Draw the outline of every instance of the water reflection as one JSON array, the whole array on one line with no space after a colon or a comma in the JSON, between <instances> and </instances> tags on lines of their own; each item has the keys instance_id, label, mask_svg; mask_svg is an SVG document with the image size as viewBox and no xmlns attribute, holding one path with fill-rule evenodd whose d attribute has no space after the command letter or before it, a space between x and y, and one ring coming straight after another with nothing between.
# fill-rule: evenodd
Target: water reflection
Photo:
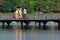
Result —
<instances>
[{"instance_id":1,"label":"water reflection","mask_svg":"<svg viewBox=\"0 0 60 40\"><path fill-rule=\"evenodd\" d=\"M5 30L1 29L0 30L0 40L59 40L60 38L60 30L42 30L34 28L30 29L22 29L21 26L17 26L15 27L14 25L15 29L14 30L10 30L4 29Z\"/></svg>"},{"instance_id":2,"label":"water reflection","mask_svg":"<svg viewBox=\"0 0 60 40\"><path fill-rule=\"evenodd\" d=\"M21 27L17 27L16 30L16 40L22 40L22 31Z\"/></svg>"},{"instance_id":3,"label":"water reflection","mask_svg":"<svg viewBox=\"0 0 60 40\"><path fill-rule=\"evenodd\" d=\"M56 30L44 30L32 29L21 29L21 27L17 27L16 30L16 40L59 40L60 38L59 39L60 35L60 33L59 35L60 31Z\"/></svg>"},{"instance_id":4,"label":"water reflection","mask_svg":"<svg viewBox=\"0 0 60 40\"><path fill-rule=\"evenodd\" d=\"M6 28L4 29L0 28L0 40L15 40L15 30L7 29Z\"/></svg>"}]
</instances>

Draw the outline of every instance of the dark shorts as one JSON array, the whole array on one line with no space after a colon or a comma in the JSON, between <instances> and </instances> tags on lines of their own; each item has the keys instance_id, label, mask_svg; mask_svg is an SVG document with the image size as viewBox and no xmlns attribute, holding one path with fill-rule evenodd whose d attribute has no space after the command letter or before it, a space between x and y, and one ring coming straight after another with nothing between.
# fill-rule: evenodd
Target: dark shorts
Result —
<instances>
[{"instance_id":1,"label":"dark shorts","mask_svg":"<svg viewBox=\"0 0 60 40\"><path fill-rule=\"evenodd\" d=\"M28 14L23 14L23 19L26 19L27 15Z\"/></svg>"}]
</instances>

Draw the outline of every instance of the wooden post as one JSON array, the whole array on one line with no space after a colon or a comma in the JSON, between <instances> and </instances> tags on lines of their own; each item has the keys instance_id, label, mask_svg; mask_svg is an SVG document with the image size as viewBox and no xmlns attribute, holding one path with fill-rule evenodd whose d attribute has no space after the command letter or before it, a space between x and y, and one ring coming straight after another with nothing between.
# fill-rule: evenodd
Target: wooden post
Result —
<instances>
[{"instance_id":1,"label":"wooden post","mask_svg":"<svg viewBox=\"0 0 60 40\"><path fill-rule=\"evenodd\" d=\"M44 21L44 26L45 28L46 24Z\"/></svg>"},{"instance_id":2,"label":"wooden post","mask_svg":"<svg viewBox=\"0 0 60 40\"><path fill-rule=\"evenodd\" d=\"M41 22L39 22L39 28L41 26Z\"/></svg>"},{"instance_id":3,"label":"wooden post","mask_svg":"<svg viewBox=\"0 0 60 40\"><path fill-rule=\"evenodd\" d=\"M58 29L60 29L60 22L58 20Z\"/></svg>"},{"instance_id":4,"label":"wooden post","mask_svg":"<svg viewBox=\"0 0 60 40\"><path fill-rule=\"evenodd\" d=\"M58 23L58 28L59 26L59 21Z\"/></svg>"},{"instance_id":5,"label":"wooden post","mask_svg":"<svg viewBox=\"0 0 60 40\"><path fill-rule=\"evenodd\" d=\"M3 24L3 28L4 26L4 22L2 22Z\"/></svg>"},{"instance_id":6,"label":"wooden post","mask_svg":"<svg viewBox=\"0 0 60 40\"><path fill-rule=\"evenodd\" d=\"M23 22L21 22L21 26L23 26Z\"/></svg>"},{"instance_id":7,"label":"wooden post","mask_svg":"<svg viewBox=\"0 0 60 40\"><path fill-rule=\"evenodd\" d=\"M44 29L46 29L46 23L49 21L44 20L43 22L44 26Z\"/></svg>"},{"instance_id":8,"label":"wooden post","mask_svg":"<svg viewBox=\"0 0 60 40\"><path fill-rule=\"evenodd\" d=\"M8 25L9 26L10 26L9 22Z\"/></svg>"},{"instance_id":9,"label":"wooden post","mask_svg":"<svg viewBox=\"0 0 60 40\"><path fill-rule=\"evenodd\" d=\"M8 26L10 26L10 22L7 22Z\"/></svg>"},{"instance_id":10,"label":"wooden post","mask_svg":"<svg viewBox=\"0 0 60 40\"><path fill-rule=\"evenodd\" d=\"M41 23L42 22L39 22L39 28L41 28L42 30Z\"/></svg>"},{"instance_id":11,"label":"wooden post","mask_svg":"<svg viewBox=\"0 0 60 40\"><path fill-rule=\"evenodd\" d=\"M26 23L26 26L28 26L28 23Z\"/></svg>"}]
</instances>

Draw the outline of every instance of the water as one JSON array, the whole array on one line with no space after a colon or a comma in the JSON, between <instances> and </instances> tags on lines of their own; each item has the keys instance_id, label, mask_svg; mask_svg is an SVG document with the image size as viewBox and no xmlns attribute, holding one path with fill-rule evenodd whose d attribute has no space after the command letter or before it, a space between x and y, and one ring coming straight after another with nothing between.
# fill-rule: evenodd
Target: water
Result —
<instances>
[{"instance_id":1,"label":"water","mask_svg":"<svg viewBox=\"0 0 60 40\"><path fill-rule=\"evenodd\" d=\"M18 39L16 39L16 37L19 33L20 37L19 38L22 38L20 40L60 40L60 30L22 30L22 29L19 29L19 30L18 29L17 30L15 29L14 30L8 30L8 29L0 29L0 40L18 40ZM19 32L18 31L19 31ZM17 32L18 32L18 33Z\"/></svg>"},{"instance_id":2,"label":"water","mask_svg":"<svg viewBox=\"0 0 60 40\"><path fill-rule=\"evenodd\" d=\"M26 39L29 40L59 40L60 38L60 33L58 32L45 31L33 32L32 30L31 32L27 32L27 34L25 35L27 35Z\"/></svg>"},{"instance_id":3,"label":"water","mask_svg":"<svg viewBox=\"0 0 60 40\"><path fill-rule=\"evenodd\" d=\"M15 40L15 31L11 30L0 30L0 40Z\"/></svg>"}]
</instances>

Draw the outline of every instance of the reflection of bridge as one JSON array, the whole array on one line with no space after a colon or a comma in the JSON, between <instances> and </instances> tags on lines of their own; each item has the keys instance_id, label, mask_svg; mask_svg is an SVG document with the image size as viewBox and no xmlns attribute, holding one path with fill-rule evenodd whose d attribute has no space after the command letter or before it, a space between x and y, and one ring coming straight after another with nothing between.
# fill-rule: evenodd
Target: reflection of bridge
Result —
<instances>
[{"instance_id":1,"label":"reflection of bridge","mask_svg":"<svg viewBox=\"0 0 60 40\"><path fill-rule=\"evenodd\" d=\"M33 21L34 21L39 23L39 27L41 22L44 24L45 27L45 24L49 21L59 22L58 23L58 28L60 25L60 14L58 13L54 13L56 14L52 13L48 14L49 13L43 14L27 14L27 16L26 18L23 14L23 19L21 20L17 20L13 17L16 15L12 14L7 14L9 13L5 14L0 14L0 22L2 22L4 27L4 22L6 22L8 25L9 27L9 24L13 21L17 21L21 22L22 27L23 25L23 21L26 25L27 27L29 23Z\"/></svg>"}]
</instances>

